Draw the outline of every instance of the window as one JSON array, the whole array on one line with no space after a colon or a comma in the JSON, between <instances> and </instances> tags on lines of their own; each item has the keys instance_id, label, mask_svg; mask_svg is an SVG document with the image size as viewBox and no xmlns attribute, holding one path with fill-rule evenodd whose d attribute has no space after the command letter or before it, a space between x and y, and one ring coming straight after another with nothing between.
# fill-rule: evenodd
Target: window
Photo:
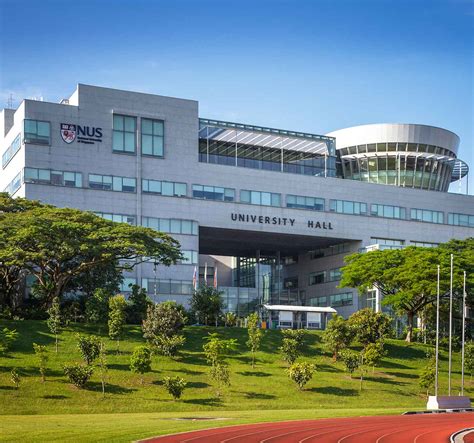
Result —
<instances>
[{"instance_id":1,"label":"window","mask_svg":"<svg viewBox=\"0 0 474 443\"><path fill-rule=\"evenodd\" d=\"M387 246L403 246L404 244L404 240L393 239L383 238L371 238L372 242L376 244Z\"/></svg>"},{"instance_id":2,"label":"window","mask_svg":"<svg viewBox=\"0 0 474 443\"><path fill-rule=\"evenodd\" d=\"M327 296L321 296L319 297L315 297L310 299L309 301L310 306L324 307L328 306L328 301Z\"/></svg>"},{"instance_id":3,"label":"window","mask_svg":"<svg viewBox=\"0 0 474 443\"><path fill-rule=\"evenodd\" d=\"M293 277L288 277L284 278L283 285L284 289L293 289L298 288L298 276L291 276Z\"/></svg>"},{"instance_id":4,"label":"window","mask_svg":"<svg viewBox=\"0 0 474 443\"><path fill-rule=\"evenodd\" d=\"M401 219L406 219L406 209L402 207L386 205L376 204L371 204L371 216L390 218Z\"/></svg>"},{"instance_id":5,"label":"window","mask_svg":"<svg viewBox=\"0 0 474 443\"><path fill-rule=\"evenodd\" d=\"M343 253L348 252L351 250L351 245L348 243L343 243L335 245L334 245L324 249L320 249L312 251L310 251L310 259L312 260L317 259L322 257L335 255Z\"/></svg>"},{"instance_id":6,"label":"window","mask_svg":"<svg viewBox=\"0 0 474 443\"><path fill-rule=\"evenodd\" d=\"M123 280L121 284L120 285L120 291L123 292L131 292L131 288L130 285L136 285L137 283L137 282L136 278L131 278L125 277L127 278L123 278Z\"/></svg>"},{"instance_id":7,"label":"window","mask_svg":"<svg viewBox=\"0 0 474 443\"><path fill-rule=\"evenodd\" d=\"M42 144L49 145L51 144L50 131L50 122L34 120L25 119L24 124L24 143Z\"/></svg>"},{"instance_id":8,"label":"window","mask_svg":"<svg viewBox=\"0 0 474 443\"><path fill-rule=\"evenodd\" d=\"M186 183L179 183L164 181L142 179L142 191L145 193L153 193L168 196L182 197L186 197L187 193L187 187Z\"/></svg>"},{"instance_id":9,"label":"window","mask_svg":"<svg viewBox=\"0 0 474 443\"><path fill-rule=\"evenodd\" d=\"M25 183L46 184L54 185L58 186L75 187L79 188L82 187L82 174L78 172L57 171L55 170L31 168L25 168L24 173L24 179Z\"/></svg>"},{"instance_id":10,"label":"window","mask_svg":"<svg viewBox=\"0 0 474 443\"><path fill-rule=\"evenodd\" d=\"M113 151L131 153L136 153L136 118L134 117L119 115L114 114L113 119Z\"/></svg>"},{"instance_id":11,"label":"window","mask_svg":"<svg viewBox=\"0 0 474 443\"><path fill-rule=\"evenodd\" d=\"M474 215L463 214L457 213L448 213L448 224L451 225L469 227L474 227Z\"/></svg>"},{"instance_id":12,"label":"window","mask_svg":"<svg viewBox=\"0 0 474 443\"><path fill-rule=\"evenodd\" d=\"M5 188L4 191L5 192L9 193L10 195L11 196L19 190L21 186L22 178L22 172L19 172L14 178Z\"/></svg>"},{"instance_id":13,"label":"window","mask_svg":"<svg viewBox=\"0 0 474 443\"><path fill-rule=\"evenodd\" d=\"M324 211L325 201L324 199L320 198L309 197L292 195L287 195L286 199L288 208L293 208L306 209L311 210Z\"/></svg>"},{"instance_id":14,"label":"window","mask_svg":"<svg viewBox=\"0 0 474 443\"><path fill-rule=\"evenodd\" d=\"M342 293L338 294L330 295L330 306L333 307L345 306L352 305L353 303L353 294L349 292L347 293Z\"/></svg>"},{"instance_id":15,"label":"window","mask_svg":"<svg viewBox=\"0 0 474 443\"><path fill-rule=\"evenodd\" d=\"M440 211L436 211L421 209L411 209L410 216L412 221L413 220L424 222L442 224L444 220L444 213Z\"/></svg>"},{"instance_id":16,"label":"window","mask_svg":"<svg viewBox=\"0 0 474 443\"><path fill-rule=\"evenodd\" d=\"M93 174L89 174L89 187L93 189L108 190L123 192L136 192L136 179L134 178L101 175Z\"/></svg>"},{"instance_id":17,"label":"window","mask_svg":"<svg viewBox=\"0 0 474 443\"><path fill-rule=\"evenodd\" d=\"M94 212L94 214L107 220L120 223L127 223L131 225L135 225L136 221L135 216L131 215L115 214L110 213Z\"/></svg>"},{"instance_id":18,"label":"window","mask_svg":"<svg viewBox=\"0 0 474 443\"><path fill-rule=\"evenodd\" d=\"M166 280L164 279L156 280L153 278L142 278L142 287L146 289L149 294L155 294L155 285L157 294L164 295L176 294L183 295L191 295L193 287L192 285L192 281L174 280Z\"/></svg>"},{"instance_id":19,"label":"window","mask_svg":"<svg viewBox=\"0 0 474 443\"><path fill-rule=\"evenodd\" d=\"M198 253L197 251L189 250L181 250L182 256L183 254L183 259L179 262L182 264L197 264L198 262Z\"/></svg>"},{"instance_id":20,"label":"window","mask_svg":"<svg viewBox=\"0 0 474 443\"><path fill-rule=\"evenodd\" d=\"M436 247L440 244L437 243L427 242L414 241L410 241L410 245L412 246L421 247Z\"/></svg>"},{"instance_id":21,"label":"window","mask_svg":"<svg viewBox=\"0 0 474 443\"><path fill-rule=\"evenodd\" d=\"M194 198L198 198L202 199L224 201L235 201L235 189L219 187L198 185L193 185L192 188Z\"/></svg>"},{"instance_id":22,"label":"window","mask_svg":"<svg viewBox=\"0 0 474 443\"><path fill-rule=\"evenodd\" d=\"M310 286L313 285L324 283L326 279L326 272L324 271L320 271L318 272L310 273L309 276L309 283L308 283Z\"/></svg>"},{"instance_id":23,"label":"window","mask_svg":"<svg viewBox=\"0 0 474 443\"><path fill-rule=\"evenodd\" d=\"M330 211L340 213L356 215L367 215L367 205L366 203L350 201L342 200L330 200Z\"/></svg>"},{"instance_id":24,"label":"window","mask_svg":"<svg viewBox=\"0 0 474 443\"><path fill-rule=\"evenodd\" d=\"M281 194L265 192L245 190L241 190L240 197L241 202L255 205L272 206L278 207L281 206Z\"/></svg>"},{"instance_id":25,"label":"window","mask_svg":"<svg viewBox=\"0 0 474 443\"><path fill-rule=\"evenodd\" d=\"M170 219L147 217L142 217L142 225L156 230L161 232L178 234L191 235L198 235L198 222L190 220L174 219Z\"/></svg>"},{"instance_id":26,"label":"window","mask_svg":"<svg viewBox=\"0 0 474 443\"><path fill-rule=\"evenodd\" d=\"M164 122L161 120L154 120L141 118L141 149L143 155L149 155L159 157L164 157Z\"/></svg>"},{"instance_id":27,"label":"window","mask_svg":"<svg viewBox=\"0 0 474 443\"><path fill-rule=\"evenodd\" d=\"M21 148L21 134L18 134L17 136L10 145L2 156L2 168L5 168L7 165Z\"/></svg>"},{"instance_id":28,"label":"window","mask_svg":"<svg viewBox=\"0 0 474 443\"><path fill-rule=\"evenodd\" d=\"M338 281L340 280L342 275L341 270L341 268L333 268L335 269L330 269L328 272L328 281L332 282L334 281Z\"/></svg>"}]
</instances>

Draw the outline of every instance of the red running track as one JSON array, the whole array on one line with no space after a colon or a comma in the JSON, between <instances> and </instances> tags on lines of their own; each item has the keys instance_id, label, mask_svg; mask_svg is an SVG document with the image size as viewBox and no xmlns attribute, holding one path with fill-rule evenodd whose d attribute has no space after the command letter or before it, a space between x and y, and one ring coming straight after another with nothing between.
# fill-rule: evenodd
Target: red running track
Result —
<instances>
[{"instance_id":1,"label":"red running track","mask_svg":"<svg viewBox=\"0 0 474 443\"><path fill-rule=\"evenodd\" d=\"M450 435L456 431L474 426L474 413L445 413L443 414L427 414L400 416L386 416L343 418L280 422L233 426L203 430L147 439L146 442L167 443L304 443L409 443L448 443Z\"/></svg>"}]
</instances>

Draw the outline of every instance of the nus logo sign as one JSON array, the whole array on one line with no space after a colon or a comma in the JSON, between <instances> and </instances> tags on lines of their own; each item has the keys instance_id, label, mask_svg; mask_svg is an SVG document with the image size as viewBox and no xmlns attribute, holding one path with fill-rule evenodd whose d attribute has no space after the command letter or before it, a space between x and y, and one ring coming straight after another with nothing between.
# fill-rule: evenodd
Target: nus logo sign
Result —
<instances>
[{"instance_id":1,"label":"nus logo sign","mask_svg":"<svg viewBox=\"0 0 474 443\"><path fill-rule=\"evenodd\" d=\"M94 144L97 142L102 142L103 132L102 128L98 127L89 126L73 124L65 123L60 123L60 133L62 138L65 143L70 144L77 140L78 143L90 144Z\"/></svg>"}]
</instances>

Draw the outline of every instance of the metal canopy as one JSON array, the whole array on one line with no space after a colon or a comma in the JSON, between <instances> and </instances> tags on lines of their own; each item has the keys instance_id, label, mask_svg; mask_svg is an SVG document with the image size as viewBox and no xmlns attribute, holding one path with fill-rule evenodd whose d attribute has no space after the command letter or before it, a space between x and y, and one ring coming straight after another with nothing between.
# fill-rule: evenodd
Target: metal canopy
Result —
<instances>
[{"instance_id":1,"label":"metal canopy","mask_svg":"<svg viewBox=\"0 0 474 443\"><path fill-rule=\"evenodd\" d=\"M263 304L264 308L270 311L280 311L303 312L327 313L335 314L337 311L330 307L326 307L304 306L280 305L273 305Z\"/></svg>"},{"instance_id":2,"label":"metal canopy","mask_svg":"<svg viewBox=\"0 0 474 443\"><path fill-rule=\"evenodd\" d=\"M200 125L199 138L220 142L235 143L241 145L249 145L300 152L305 152L323 155L334 155L335 138L326 136L271 128L262 127L244 124L204 119L200 119Z\"/></svg>"}]
</instances>

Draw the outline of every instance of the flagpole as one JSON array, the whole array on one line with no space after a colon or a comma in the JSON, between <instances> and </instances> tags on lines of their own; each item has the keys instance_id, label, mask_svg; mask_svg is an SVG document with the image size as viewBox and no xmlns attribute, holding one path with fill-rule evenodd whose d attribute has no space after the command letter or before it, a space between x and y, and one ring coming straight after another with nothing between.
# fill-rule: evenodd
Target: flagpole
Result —
<instances>
[{"instance_id":1,"label":"flagpole","mask_svg":"<svg viewBox=\"0 0 474 443\"><path fill-rule=\"evenodd\" d=\"M436 357L435 382L435 396L438 397L438 388L439 380L438 382L439 360L439 315L440 293L440 267L438 264L437 269L437 294L436 317L436 349L435 353Z\"/></svg>"},{"instance_id":2,"label":"flagpole","mask_svg":"<svg viewBox=\"0 0 474 443\"><path fill-rule=\"evenodd\" d=\"M462 317L462 342L461 365L461 396L465 395L464 394L464 374L465 352L465 328L466 306L466 271L464 271L463 288L463 294Z\"/></svg>"},{"instance_id":3,"label":"flagpole","mask_svg":"<svg viewBox=\"0 0 474 443\"><path fill-rule=\"evenodd\" d=\"M452 361L452 325L453 321L452 320L453 298L453 254L451 254L450 259L450 293L449 316L449 352L448 375L448 396L451 396L451 383Z\"/></svg>"}]
</instances>

